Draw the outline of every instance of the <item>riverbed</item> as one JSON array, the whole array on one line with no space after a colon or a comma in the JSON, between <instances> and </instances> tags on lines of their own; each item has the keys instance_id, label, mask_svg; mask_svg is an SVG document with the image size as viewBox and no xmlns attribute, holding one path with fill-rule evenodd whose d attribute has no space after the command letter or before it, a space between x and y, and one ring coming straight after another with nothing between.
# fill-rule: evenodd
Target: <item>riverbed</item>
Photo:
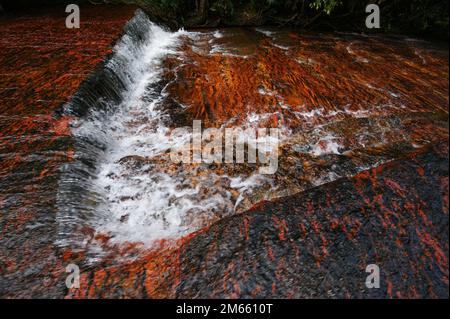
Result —
<instances>
[{"instance_id":1,"label":"riverbed","mask_svg":"<svg viewBox=\"0 0 450 319\"><path fill-rule=\"evenodd\" d=\"M1 268L0 295L7 297L134 298L218 297L301 298L328 297L387 298L448 297L448 46L406 37L340 33L321 33L290 29L258 28L231 28L170 31L152 22L142 11L131 8L110 7L100 20L93 6L83 32L62 30L59 12L45 12L0 20L2 39L0 97L1 141ZM182 164L169 160L170 148L184 144L189 135L169 138L175 128L191 128L194 120L201 120L204 128L279 128L278 170L273 174L260 174L256 164L204 163ZM368 290L364 283L366 265L376 263L381 268L384 280L380 290ZM81 288L66 289L66 264L76 264L81 270Z\"/></svg>"}]
</instances>

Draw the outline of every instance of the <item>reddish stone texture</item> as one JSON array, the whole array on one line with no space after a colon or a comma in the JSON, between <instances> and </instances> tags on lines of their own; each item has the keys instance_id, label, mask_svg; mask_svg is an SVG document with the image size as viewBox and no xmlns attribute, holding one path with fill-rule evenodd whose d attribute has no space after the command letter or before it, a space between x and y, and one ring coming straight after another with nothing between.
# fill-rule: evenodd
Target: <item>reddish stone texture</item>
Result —
<instances>
[{"instance_id":1,"label":"reddish stone texture","mask_svg":"<svg viewBox=\"0 0 450 319\"><path fill-rule=\"evenodd\" d=\"M190 117L202 119L212 126L260 106L259 113L280 110L287 122L295 118L282 107L282 103L292 106L295 111L306 112L321 106L327 111L336 111L354 100L349 110L367 110L376 115L397 111L402 105L394 103L394 109L373 110L369 107L393 101L387 94L401 94L406 111L434 113L442 125L426 118L412 119L407 131L414 141L423 140L422 149L396 154L397 160L363 172L352 178L346 178L272 202L261 202L245 213L228 217L174 243L162 242L149 251L144 251L135 244L110 245L108 235L99 235L87 227L84 231L105 248L106 255L95 265L88 265L86 253L56 247L57 223L55 218L59 168L74 156L68 118L53 117L54 110L74 94L81 82L110 51L112 42L119 37L124 23L132 15L133 7L91 7L83 11L82 30L65 30L63 9L0 19L0 211L0 297L100 298L259 297L300 298L323 297L368 297L387 298L448 297L448 137L448 120L440 120L448 111L448 58L439 51L414 51L414 46L397 47L375 39L360 40L348 49L349 41L326 38L304 37L292 32L286 32L287 40L301 43L292 55L298 63L286 58L284 50L273 45L262 35L234 42L257 54L249 59L230 56L197 56L188 46L184 48L189 61L176 70L179 81L168 87L172 98L191 106L187 111ZM364 285L366 264L377 263L382 271L382 289L369 291ZM65 285L65 266L70 263L78 264L82 271L80 288L68 290ZM284 97L283 101L274 95L257 95L258 88L268 92L277 91ZM288 125L302 128L305 123L293 121ZM366 67L363 58L370 58L373 63ZM382 90L367 89L367 84ZM345 127L351 131L357 124ZM314 54L315 61L307 60Z\"/></svg>"},{"instance_id":2,"label":"reddish stone texture","mask_svg":"<svg viewBox=\"0 0 450 319\"><path fill-rule=\"evenodd\" d=\"M81 6L81 29L66 29L65 24L66 13L63 7L40 9L0 17L0 228L0 297L33 297L62 296L61 291L64 280L53 281L64 269L63 260L53 245L56 233L55 206L59 168L73 156L70 139L69 118L55 118L54 111L74 94L80 84L110 52L115 41L120 37L124 25L133 15L135 8L119 6Z\"/></svg>"},{"instance_id":3,"label":"reddish stone texture","mask_svg":"<svg viewBox=\"0 0 450 319\"><path fill-rule=\"evenodd\" d=\"M189 46L184 47L185 63L176 70L177 81L172 83L169 90L180 103L190 107L186 112L193 118L203 120L207 126L219 126L232 118L238 123L246 119L241 116L252 112L259 113L280 112L267 122L273 126L283 124L299 130L322 123L330 118L318 115L312 119L313 123L295 117L292 112L308 112L321 110L323 115L338 112L333 118L339 120L346 117L345 111L361 111L376 115L410 112L448 112L448 50L430 47L428 43L399 38L366 37L348 34L309 34L303 31L277 30L269 37L250 29L232 29L223 31L223 38L193 42L196 50ZM203 54L213 50L213 44L222 46L233 54Z\"/></svg>"},{"instance_id":4,"label":"reddish stone texture","mask_svg":"<svg viewBox=\"0 0 450 319\"><path fill-rule=\"evenodd\" d=\"M67 297L74 298L97 297L130 298L321 298L445 298L448 294L448 206L444 203L448 195L448 187L436 192L436 185L448 176L448 140L408 154L400 159L361 173L352 178L346 178L287 198L264 203L245 213L225 218L212 226L179 241L178 248L165 249L144 254L134 261L117 264L110 261L86 272L80 289L71 290ZM377 264L381 271L381 289L371 289L365 287L366 267L370 264Z\"/></svg>"}]
</instances>

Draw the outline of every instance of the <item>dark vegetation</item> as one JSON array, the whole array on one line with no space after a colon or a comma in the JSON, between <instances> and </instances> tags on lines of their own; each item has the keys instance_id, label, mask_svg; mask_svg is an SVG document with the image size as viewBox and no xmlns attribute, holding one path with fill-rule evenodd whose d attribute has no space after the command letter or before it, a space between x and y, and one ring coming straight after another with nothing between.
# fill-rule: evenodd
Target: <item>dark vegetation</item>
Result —
<instances>
[{"instance_id":1,"label":"dark vegetation","mask_svg":"<svg viewBox=\"0 0 450 319\"><path fill-rule=\"evenodd\" d=\"M365 10L366 4L375 3L379 5L381 10L381 29L374 32L381 32L409 34L429 38L438 38L442 40L448 40L448 20L449 0L443 0L289 0L80 0L0 0L0 4L6 11L26 7L70 3L118 4L120 3L137 4L145 8L154 18L175 28L180 26L189 27L202 27L260 25L292 26L309 29L326 30L369 31L365 28L365 21L367 14Z\"/></svg>"}]
</instances>

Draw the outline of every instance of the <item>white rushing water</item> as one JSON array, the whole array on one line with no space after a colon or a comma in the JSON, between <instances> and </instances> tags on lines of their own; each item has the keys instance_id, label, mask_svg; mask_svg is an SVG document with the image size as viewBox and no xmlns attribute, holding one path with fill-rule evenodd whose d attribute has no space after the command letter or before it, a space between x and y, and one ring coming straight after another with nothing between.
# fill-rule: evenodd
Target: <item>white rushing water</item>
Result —
<instances>
[{"instance_id":1,"label":"white rushing water","mask_svg":"<svg viewBox=\"0 0 450 319\"><path fill-rule=\"evenodd\" d=\"M61 224L79 223L88 224L96 233L110 236L112 244L130 242L142 243L148 248L157 239L175 239L192 232L227 214L233 213L245 194L261 183L264 178L256 174L248 176L219 176L211 172L202 173L200 169L167 171L163 168L173 163L152 163L153 160L163 156L174 147L186 144L190 139L189 135L179 136L175 139L169 137L171 131L166 125L168 116L160 106L167 96L165 90L158 86L164 72L163 59L171 55L182 61L182 54L177 51L184 40L197 38L198 34L184 31L168 32L150 21L142 13L133 19L145 30L145 37L136 45L136 38L127 33L115 47L113 56L105 67L111 69L123 82L125 89L121 93L123 102L117 105L110 103L106 111L102 109L90 109L88 114L73 123L73 134L78 141L95 141L88 143L102 145L102 150L96 158L95 171L81 186L89 196L88 204L68 205L66 201L71 199L60 194L60 212L59 220ZM60 244L67 245L72 231L61 230L62 238ZM88 214L77 216L78 212L90 210ZM98 248L90 243L92 250ZM69 179L73 183L77 177ZM213 36L218 37L217 31ZM72 238L72 242L78 241Z\"/></svg>"},{"instance_id":2,"label":"white rushing water","mask_svg":"<svg viewBox=\"0 0 450 319\"><path fill-rule=\"evenodd\" d=\"M127 241L149 243L155 239L175 236L184 231L182 224L182 214L193 205L183 199L183 195L196 193L194 188L179 193L176 188L177 184L169 175L159 174L150 174L150 165L145 165L133 171L119 160L129 156L153 157L164 153L171 147L168 136L169 130L161 123L165 114L157 108L164 97L152 91L152 85L157 83L161 78L162 69L161 62L162 58L170 54L176 54L176 49L182 35L187 33L182 30L174 33L166 31L149 21L148 26L148 37L142 47L134 46L129 37L125 36L115 49L115 54L129 60L126 66L126 77L129 81L123 102L109 118L91 116L74 131L76 135L102 134L107 146L104 158L100 161L97 178L93 182L94 190L103 195L105 200L98 205L96 214L91 221L98 232L112 235L113 241L123 242ZM122 65L114 65L115 59L107 66L117 71Z\"/></svg>"},{"instance_id":3,"label":"white rushing water","mask_svg":"<svg viewBox=\"0 0 450 319\"><path fill-rule=\"evenodd\" d=\"M191 134L171 136L170 118L163 106L169 94L161 84L166 71L164 62L167 57L177 59L180 65L187 63L181 49L182 45L190 45L194 53L208 56L212 54L229 55L232 48L222 47L216 43L229 33L216 31L206 32L167 31L153 23L141 11L127 26L125 35L114 48L113 54L105 66L105 79L101 78L99 88L95 84L87 89L77 101L88 107L87 113L75 118L72 131L75 141L74 161L64 167L58 191L58 212L59 236L58 245L76 247L92 253L93 261L103 253L103 244L96 245L94 238L97 233L108 236L111 244L142 243L146 248L151 247L158 239L175 240L212 223L223 217L240 211L263 199L272 199L278 194L289 195L290 190L278 185L276 178L259 174L257 168L252 171L248 167L234 167L230 170L222 170L202 164L184 167L170 161L167 153L182 145L190 144ZM312 157L337 156L348 150L342 142L343 138L328 130L325 125L336 121L338 116L367 117L366 110L354 111L347 109L327 112L324 108L316 107L311 110L305 106L292 107L286 104L281 93L260 88L257 93L264 95L276 96L283 111L289 112L307 128L310 123L313 129L311 139L292 146L293 151ZM278 117L280 133L278 142L288 142L295 134L284 124L282 110L271 113L256 113L252 111L229 120L223 127L258 128ZM317 173L311 185L316 186L344 177L345 172L339 174L324 170ZM314 122L319 118L326 122L318 126ZM107 81L113 88L101 87ZM272 32L259 31L268 36L273 36ZM212 53L204 47L214 49ZM72 103L67 109L74 109Z\"/></svg>"}]
</instances>

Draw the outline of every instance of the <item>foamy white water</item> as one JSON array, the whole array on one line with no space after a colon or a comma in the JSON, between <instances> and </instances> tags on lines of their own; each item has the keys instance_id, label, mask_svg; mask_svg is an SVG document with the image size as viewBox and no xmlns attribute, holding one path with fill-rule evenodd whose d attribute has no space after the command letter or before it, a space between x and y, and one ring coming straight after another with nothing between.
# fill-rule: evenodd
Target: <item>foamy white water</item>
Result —
<instances>
[{"instance_id":1,"label":"foamy white water","mask_svg":"<svg viewBox=\"0 0 450 319\"><path fill-rule=\"evenodd\" d=\"M108 111L91 109L89 115L74 122L73 134L78 140L95 142L104 148L97 160L95 173L85 184L86 192L95 196L94 211L88 214L88 220L82 220L98 233L110 236L110 243L137 242L150 247L155 240L166 239L175 239L192 232L225 215L233 213L242 201L245 194L250 193L266 179L258 174L247 176L219 176L210 171L204 172L204 167L182 170L165 169L173 164L168 158L162 163L154 163L170 150L188 143L191 137L187 135L170 138L171 130L165 124L169 116L160 107L167 95L164 89L158 88L164 69L163 60L170 55L182 60L182 54L177 49L186 39L195 40L200 35L181 30L177 32L169 32L149 21L146 17L138 15L135 19L139 19L140 28L146 28L145 37L138 46L132 35L126 34L114 49L114 56L106 66L118 74L124 83L123 102L118 105L109 105ZM67 215L60 219L60 223L68 223ZM221 33L215 32L212 36L219 38ZM90 249L100 249L94 245Z\"/></svg>"},{"instance_id":2,"label":"foamy white water","mask_svg":"<svg viewBox=\"0 0 450 319\"><path fill-rule=\"evenodd\" d=\"M97 107L100 101L90 101L94 103L85 116L80 116L73 126L73 131L77 144L74 161L61 179L58 200L59 205L60 245L71 246L81 245L96 256L101 255L103 246L95 244L92 234L86 236L84 228L89 228L90 233L108 235L111 244L141 243L150 248L156 240L165 239L174 240L193 232L225 216L241 211L262 199L273 199L277 194L288 195L291 190L278 188L277 179L258 174L258 169L248 166L219 169L205 165L180 166L170 161L167 152L190 143L191 135L185 134L171 138L170 116L165 113L164 104L168 94L163 87L164 61L169 56L179 60L180 64L187 63L180 49L182 44L190 45L195 53L208 56L212 54L209 48L218 50L213 54L228 55L230 51L221 47L218 41L228 34L217 31L205 32L167 31L149 21L143 13L138 13L131 23L128 31L115 47L113 56L105 67L112 75L110 81L117 86L113 93L119 93L122 102L104 101L107 107ZM280 93L261 88L258 94L277 96L281 108L306 124L311 124L315 129L312 139L293 146L293 150L314 157L338 156L347 150L338 136L314 125L316 118L326 119L325 123L335 122L338 116L367 117L367 111L346 109L338 111L327 111L323 108L316 107L311 110L306 106L293 107L287 104ZM289 142L294 133L283 124L286 119L280 110L270 113L253 113L243 114L224 123L222 128L239 126L244 130L268 126L278 118L279 134L277 143ZM319 173L311 183L315 186L332 181L345 175L325 171ZM239 141L253 137L239 135ZM189 108L189 104L171 107ZM267 135L263 141L274 142Z\"/></svg>"}]
</instances>

